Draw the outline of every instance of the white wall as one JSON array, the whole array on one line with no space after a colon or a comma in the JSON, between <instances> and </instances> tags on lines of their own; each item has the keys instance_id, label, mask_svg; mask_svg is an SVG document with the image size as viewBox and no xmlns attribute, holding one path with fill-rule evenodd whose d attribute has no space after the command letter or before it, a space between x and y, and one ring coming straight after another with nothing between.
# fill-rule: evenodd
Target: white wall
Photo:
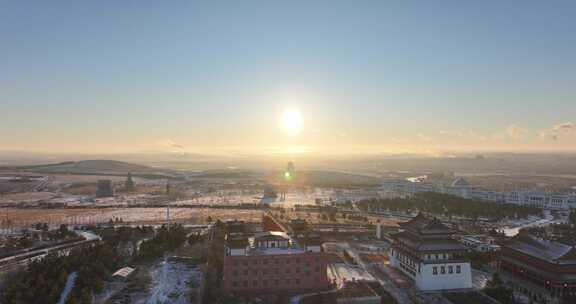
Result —
<instances>
[{"instance_id":1,"label":"white wall","mask_svg":"<svg viewBox=\"0 0 576 304\"><path fill-rule=\"evenodd\" d=\"M416 274L416 284L417 288L423 291L458 289L465 289L472 288L471 268L469 263L452 263L450 264L430 264L422 265L421 272ZM446 266L446 274L441 274L440 269L441 266ZM450 274L448 272L448 266L454 266L454 273ZM438 275L433 275L433 267L438 267ZM456 266L461 266L461 272L456 274Z\"/></svg>"},{"instance_id":2,"label":"white wall","mask_svg":"<svg viewBox=\"0 0 576 304\"><path fill-rule=\"evenodd\" d=\"M306 250L308 251L315 252L321 252L321 247L317 245L313 246L306 246Z\"/></svg>"}]
</instances>

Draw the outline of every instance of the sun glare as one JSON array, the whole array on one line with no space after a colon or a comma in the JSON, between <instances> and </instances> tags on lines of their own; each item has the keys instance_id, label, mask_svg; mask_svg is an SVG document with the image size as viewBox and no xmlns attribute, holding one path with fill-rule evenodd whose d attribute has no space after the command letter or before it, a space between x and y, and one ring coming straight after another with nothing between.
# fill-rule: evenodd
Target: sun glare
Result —
<instances>
[{"instance_id":1,"label":"sun glare","mask_svg":"<svg viewBox=\"0 0 576 304\"><path fill-rule=\"evenodd\" d=\"M303 127L303 118L300 112L295 110L291 110L283 112L281 119L281 124L283 129L290 135L295 135L299 133L302 129Z\"/></svg>"}]
</instances>

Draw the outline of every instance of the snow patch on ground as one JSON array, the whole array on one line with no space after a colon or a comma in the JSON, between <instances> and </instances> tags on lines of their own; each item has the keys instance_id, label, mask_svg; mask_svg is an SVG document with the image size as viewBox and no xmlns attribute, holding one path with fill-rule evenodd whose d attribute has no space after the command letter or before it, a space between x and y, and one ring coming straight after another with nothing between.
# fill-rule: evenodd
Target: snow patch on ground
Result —
<instances>
[{"instance_id":1,"label":"snow patch on ground","mask_svg":"<svg viewBox=\"0 0 576 304\"><path fill-rule=\"evenodd\" d=\"M177 262L165 260L151 270L152 281L148 301L147 299L146 304L170 303L177 304L185 304L190 303L190 294L193 288L200 286L203 275L201 271L196 265L192 265L181 262Z\"/></svg>"},{"instance_id":2,"label":"snow patch on ground","mask_svg":"<svg viewBox=\"0 0 576 304\"><path fill-rule=\"evenodd\" d=\"M77 272L73 272L68 276L67 281L59 299L58 304L63 304L65 303L75 284L75 283L77 276Z\"/></svg>"}]
</instances>

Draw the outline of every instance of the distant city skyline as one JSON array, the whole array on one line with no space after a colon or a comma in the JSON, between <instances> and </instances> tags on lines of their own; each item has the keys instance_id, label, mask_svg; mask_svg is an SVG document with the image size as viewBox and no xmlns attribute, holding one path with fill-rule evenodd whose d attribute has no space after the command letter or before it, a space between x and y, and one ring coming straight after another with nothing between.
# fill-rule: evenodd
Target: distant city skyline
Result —
<instances>
[{"instance_id":1,"label":"distant city skyline","mask_svg":"<svg viewBox=\"0 0 576 304\"><path fill-rule=\"evenodd\" d=\"M529 152L543 151L576 152L576 3L572 1L529 1L435 2L421 1L383 2L293 1L289 2L247 1L226 4L189 1L133 2L111 1L3 2L0 16L0 150L52 153L245 153L249 154L382 153L410 153L427 154L500 151Z\"/></svg>"}]
</instances>

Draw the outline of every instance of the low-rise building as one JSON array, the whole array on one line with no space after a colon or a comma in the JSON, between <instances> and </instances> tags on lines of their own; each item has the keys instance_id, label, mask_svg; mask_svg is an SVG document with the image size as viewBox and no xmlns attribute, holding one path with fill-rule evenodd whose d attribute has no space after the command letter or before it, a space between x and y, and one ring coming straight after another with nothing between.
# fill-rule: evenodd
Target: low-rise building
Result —
<instances>
[{"instance_id":1,"label":"low-rise building","mask_svg":"<svg viewBox=\"0 0 576 304\"><path fill-rule=\"evenodd\" d=\"M500 246L496 244L495 239L492 237L485 235L464 235L459 238L460 242L467 247L475 251L484 253L489 252L495 252L500 250Z\"/></svg>"},{"instance_id":2,"label":"low-rise building","mask_svg":"<svg viewBox=\"0 0 576 304\"><path fill-rule=\"evenodd\" d=\"M468 199L514 204L538 208L556 210L563 210L576 208L576 193L559 193L544 191L494 191L480 188L472 185L462 178L458 178L450 184L434 183L428 181L424 178L417 179L397 180L392 180L384 182L382 186L382 192L384 197L410 197L417 193L430 192L434 192L452 195Z\"/></svg>"},{"instance_id":3,"label":"low-rise building","mask_svg":"<svg viewBox=\"0 0 576 304\"><path fill-rule=\"evenodd\" d=\"M330 283L327 276L327 269L328 259L326 254L321 251L321 242L317 237L302 236L295 238L282 231L267 231L255 233L249 233L239 227L240 223L236 221L226 235L224 266L224 289L229 293L245 295L283 294L294 294L312 291L322 291L330 288Z\"/></svg>"}]
</instances>

